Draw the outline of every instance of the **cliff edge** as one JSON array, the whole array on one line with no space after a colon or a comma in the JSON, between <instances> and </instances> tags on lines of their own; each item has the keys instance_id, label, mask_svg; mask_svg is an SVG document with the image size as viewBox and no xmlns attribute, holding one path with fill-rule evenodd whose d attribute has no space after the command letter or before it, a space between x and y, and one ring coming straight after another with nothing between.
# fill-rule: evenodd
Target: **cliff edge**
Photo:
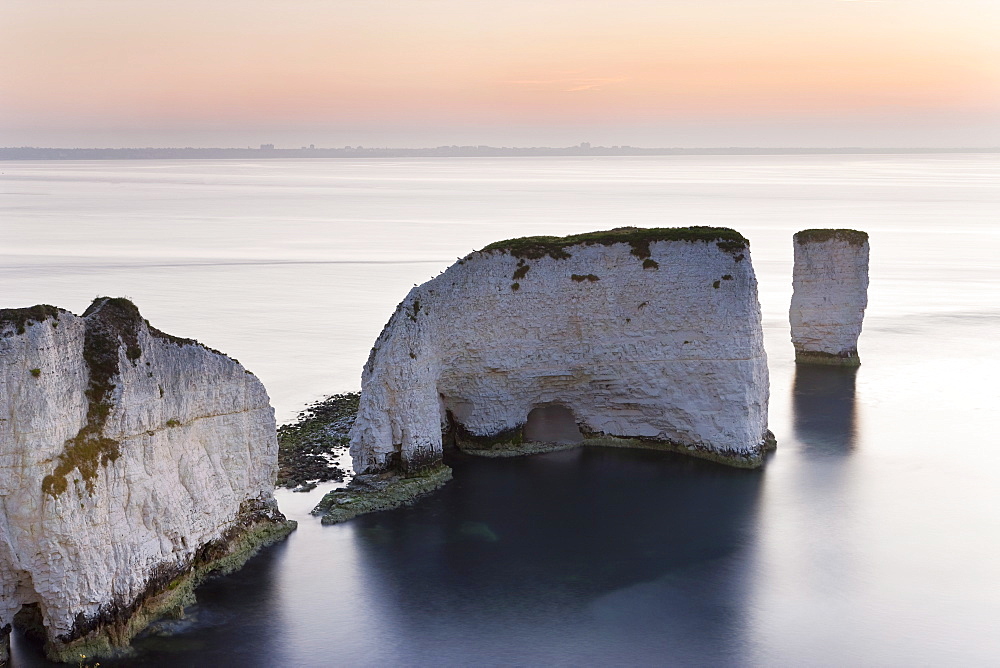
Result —
<instances>
[{"instance_id":1,"label":"cliff edge","mask_svg":"<svg viewBox=\"0 0 1000 668\"><path fill-rule=\"evenodd\" d=\"M98 298L81 317L51 306L0 310L0 629L9 630L13 618L44 639L50 659L77 662L79 654L103 656L119 652L152 620L193 602L192 589L208 572L235 570L261 546L278 540L294 528L277 509L272 493L278 463L274 415L263 385L236 361L191 340L170 336L149 325L129 300Z\"/></svg>"},{"instance_id":2,"label":"cliff edge","mask_svg":"<svg viewBox=\"0 0 1000 668\"><path fill-rule=\"evenodd\" d=\"M396 472L405 476L441 467L443 447L451 443L470 453L501 456L583 445L657 448L698 456L741 467L758 467L771 438L767 429L768 377L756 283L746 238L726 228L619 229L569 237L531 237L495 243L465 257L433 280L414 288L401 303L378 338L363 371L359 411L351 433L353 466L362 482Z\"/></svg>"}]
</instances>

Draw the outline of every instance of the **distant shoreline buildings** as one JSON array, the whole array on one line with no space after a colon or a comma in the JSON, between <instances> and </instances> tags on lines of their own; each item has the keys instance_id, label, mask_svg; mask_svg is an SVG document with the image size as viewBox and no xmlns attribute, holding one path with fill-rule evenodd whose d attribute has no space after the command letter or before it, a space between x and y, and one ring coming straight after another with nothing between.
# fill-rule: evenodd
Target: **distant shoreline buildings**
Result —
<instances>
[{"instance_id":1,"label":"distant shoreline buildings","mask_svg":"<svg viewBox=\"0 0 1000 668\"><path fill-rule=\"evenodd\" d=\"M430 148L368 148L360 146L345 146L341 148L317 148L313 145L299 148L276 148L273 143L260 144L258 148L152 148L56 148L34 147L0 147L0 160L91 160L114 159L235 159L258 158L272 159L289 158L424 158L447 157L520 157L543 156L659 156L682 155L781 155L840 154L1000 153L1000 147L982 148L875 148L855 147L833 148L792 148L730 147L708 148L648 148L628 146L593 146L587 142L567 147L523 147L461 146L455 145Z\"/></svg>"}]
</instances>

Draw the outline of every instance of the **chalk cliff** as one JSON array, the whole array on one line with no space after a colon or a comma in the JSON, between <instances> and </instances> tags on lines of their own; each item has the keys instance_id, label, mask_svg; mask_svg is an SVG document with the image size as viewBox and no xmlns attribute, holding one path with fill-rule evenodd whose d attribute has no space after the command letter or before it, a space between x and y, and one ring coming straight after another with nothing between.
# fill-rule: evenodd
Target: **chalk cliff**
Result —
<instances>
[{"instance_id":1,"label":"chalk cliff","mask_svg":"<svg viewBox=\"0 0 1000 668\"><path fill-rule=\"evenodd\" d=\"M649 447L682 452L744 467L759 466L770 437L767 428L768 377L756 283L747 242L739 233L725 228L622 229L562 238L536 237L499 242L466 256L434 279L411 290L378 337L362 375L362 394L350 444L354 470L361 474L416 471L440 465L445 440L471 452L492 456L535 452L553 446L594 445Z\"/></svg>"},{"instance_id":2,"label":"chalk cliff","mask_svg":"<svg viewBox=\"0 0 1000 668\"><path fill-rule=\"evenodd\" d=\"M192 341L169 336L150 326L128 300L100 298L80 317L50 306L0 310L0 628L8 629L14 615L46 640L46 652L54 659L76 662L80 653L98 657L124 647L151 619L191 602L193 586L209 571L235 569L258 548L287 534L294 526L279 513L272 496L277 450L273 412L262 384L235 360Z\"/></svg>"},{"instance_id":3,"label":"chalk cliff","mask_svg":"<svg viewBox=\"0 0 1000 668\"><path fill-rule=\"evenodd\" d=\"M860 364L857 346L867 302L867 291L869 283L869 245L867 232L842 229L812 229L798 232L793 237L794 256L793 289L790 311L791 338L796 352L796 362L845 366L856 366Z\"/></svg>"}]
</instances>

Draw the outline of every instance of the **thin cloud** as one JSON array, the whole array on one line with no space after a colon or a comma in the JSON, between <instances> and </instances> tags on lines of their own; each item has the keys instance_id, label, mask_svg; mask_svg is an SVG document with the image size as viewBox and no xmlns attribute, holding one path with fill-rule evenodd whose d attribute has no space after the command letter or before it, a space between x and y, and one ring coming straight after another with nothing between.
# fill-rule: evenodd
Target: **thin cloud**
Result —
<instances>
[{"instance_id":1,"label":"thin cloud","mask_svg":"<svg viewBox=\"0 0 1000 668\"><path fill-rule=\"evenodd\" d=\"M626 77L609 78L565 77L564 78L542 79L528 79L506 80L502 83L526 87L536 90L548 90L560 92L575 92L600 90L604 87L616 83L627 81Z\"/></svg>"}]
</instances>

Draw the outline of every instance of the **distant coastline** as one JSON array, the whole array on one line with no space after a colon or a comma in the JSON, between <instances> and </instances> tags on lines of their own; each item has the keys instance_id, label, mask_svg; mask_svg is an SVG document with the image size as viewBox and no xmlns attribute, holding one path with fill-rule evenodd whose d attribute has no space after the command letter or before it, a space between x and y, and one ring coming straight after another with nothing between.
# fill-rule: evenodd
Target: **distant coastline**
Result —
<instances>
[{"instance_id":1,"label":"distant coastline","mask_svg":"<svg viewBox=\"0 0 1000 668\"><path fill-rule=\"evenodd\" d=\"M276 148L271 145L262 145L258 148L76 148L0 147L0 160L207 159L351 158L424 158L447 157L519 157L542 156L658 156L681 155L772 155L903 154L1000 153L1000 147L982 148L871 148L857 147L831 148L771 148L749 147L693 148L648 148L628 146L593 146L584 143L567 147L539 147L443 146L428 148L372 148L359 146L338 148Z\"/></svg>"}]
</instances>

